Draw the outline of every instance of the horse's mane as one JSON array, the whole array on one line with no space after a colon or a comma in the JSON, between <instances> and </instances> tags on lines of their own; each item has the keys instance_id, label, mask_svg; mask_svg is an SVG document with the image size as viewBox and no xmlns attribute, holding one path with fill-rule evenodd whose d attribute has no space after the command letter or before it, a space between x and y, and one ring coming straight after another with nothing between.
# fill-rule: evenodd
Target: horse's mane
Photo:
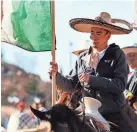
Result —
<instances>
[{"instance_id":1,"label":"horse's mane","mask_svg":"<svg viewBox=\"0 0 137 132\"><path fill-rule=\"evenodd\" d=\"M63 104L71 108L76 109L74 108L78 107L78 103L79 105L78 101L80 100L82 93L81 89L79 89L75 90L70 93L62 90L61 88L57 87L58 98L57 103L58 104Z\"/></svg>"}]
</instances>

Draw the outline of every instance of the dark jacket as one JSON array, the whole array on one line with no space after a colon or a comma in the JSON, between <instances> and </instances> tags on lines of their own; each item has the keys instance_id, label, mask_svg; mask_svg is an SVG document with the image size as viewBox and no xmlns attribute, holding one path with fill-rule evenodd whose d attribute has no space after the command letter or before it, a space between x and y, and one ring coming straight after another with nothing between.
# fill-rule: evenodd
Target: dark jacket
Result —
<instances>
[{"instance_id":1,"label":"dark jacket","mask_svg":"<svg viewBox=\"0 0 137 132\"><path fill-rule=\"evenodd\" d=\"M104 55L100 61L99 62L96 70L97 74L96 76L91 74L89 80L88 85L86 85L85 89L85 96L90 96L95 98L101 101L102 105L100 109L99 110L101 113L103 115L111 113L119 112L120 111L124 108L124 104L125 104L123 92L126 88L127 76L129 72L126 58L123 52L120 48L120 47L114 44L111 44L107 49ZM71 73L71 75L67 77L63 77L60 73L57 73L56 78L57 85L61 88L62 88L66 91L70 91L74 88L78 81L78 74L79 74L86 71L87 65L86 67L86 62L83 58L89 57L92 50L92 48L90 48L90 49L81 54L76 62L75 66ZM87 89L89 89L89 92L86 90Z\"/></svg>"}]
</instances>

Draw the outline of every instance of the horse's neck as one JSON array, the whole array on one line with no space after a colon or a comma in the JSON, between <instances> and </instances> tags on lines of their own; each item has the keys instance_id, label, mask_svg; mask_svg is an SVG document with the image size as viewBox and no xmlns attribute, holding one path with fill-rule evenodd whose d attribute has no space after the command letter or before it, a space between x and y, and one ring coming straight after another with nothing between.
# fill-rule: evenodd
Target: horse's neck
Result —
<instances>
[{"instance_id":1,"label":"horse's neck","mask_svg":"<svg viewBox=\"0 0 137 132\"><path fill-rule=\"evenodd\" d=\"M69 112L72 114L68 115L67 120L67 121L63 123L57 122L55 122L55 119L53 123L52 121L52 127L53 131L58 132L63 132L61 131L66 132L64 131L71 132L79 132L80 131L81 123L77 116L76 117L73 113Z\"/></svg>"},{"instance_id":2,"label":"horse's neck","mask_svg":"<svg viewBox=\"0 0 137 132\"><path fill-rule=\"evenodd\" d=\"M66 104L64 105L69 106L73 108L77 108L75 107L77 106L79 99L80 101L81 89L74 91L71 93L66 92L62 90L60 89L62 88L58 88L57 91L59 96L59 100L58 98L57 104Z\"/></svg>"}]
</instances>

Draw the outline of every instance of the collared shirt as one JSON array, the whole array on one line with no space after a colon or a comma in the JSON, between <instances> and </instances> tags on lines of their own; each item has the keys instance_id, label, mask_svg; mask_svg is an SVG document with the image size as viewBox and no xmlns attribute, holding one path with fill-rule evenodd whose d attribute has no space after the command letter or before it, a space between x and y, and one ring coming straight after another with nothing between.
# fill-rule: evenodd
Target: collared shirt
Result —
<instances>
[{"instance_id":1,"label":"collared shirt","mask_svg":"<svg viewBox=\"0 0 137 132\"><path fill-rule=\"evenodd\" d=\"M106 48L99 52L98 53L96 49L94 49L92 50L89 61L87 69L90 69L87 71L92 71L93 74L93 70L96 75L96 69L99 62L104 55L108 47L107 45L107 48Z\"/></svg>"},{"instance_id":2,"label":"collared shirt","mask_svg":"<svg viewBox=\"0 0 137 132\"><path fill-rule=\"evenodd\" d=\"M107 45L107 48L106 48L99 52L97 52L98 58L98 62L95 68L95 72L97 67L97 66L99 62L103 57L108 47Z\"/></svg>"}]
</instances>

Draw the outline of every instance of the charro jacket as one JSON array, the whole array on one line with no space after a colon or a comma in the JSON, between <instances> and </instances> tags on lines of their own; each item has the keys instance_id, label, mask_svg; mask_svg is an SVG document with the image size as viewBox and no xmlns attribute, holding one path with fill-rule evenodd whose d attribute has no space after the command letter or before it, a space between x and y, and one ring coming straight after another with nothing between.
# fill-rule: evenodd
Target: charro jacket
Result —
<instances>
[{"instance_id":1,"label":"charro jacket","mask_svg":"<svg viewBox=\"0 0 137 132\"><path fill-rule=\"evenodd\" d=\"M129 70L126 58L123 52L118 45L114 44L111 44L107 49L104 55L99 62L96 71L96 75L91 73L89 79L89 83L84 86L84 90L85 96L90 96L95 98L99 100L102 104L102 105L99 109L99 110L103 116L104 115L119 112L123 109L125 104L123 92L124 91L126 87L127 77ZM87 61L90 56L90 54L92 50L91 46L90 49L81 54L75 64L75 66L71 72L69 76L65 77L63 76L59 73L56 74L56 80L57 86L68 92L71 92L79 82L78 77L79 74L87 71ZM79 84L79 88L83 87Z\"/></svg>"}]
</instances>

